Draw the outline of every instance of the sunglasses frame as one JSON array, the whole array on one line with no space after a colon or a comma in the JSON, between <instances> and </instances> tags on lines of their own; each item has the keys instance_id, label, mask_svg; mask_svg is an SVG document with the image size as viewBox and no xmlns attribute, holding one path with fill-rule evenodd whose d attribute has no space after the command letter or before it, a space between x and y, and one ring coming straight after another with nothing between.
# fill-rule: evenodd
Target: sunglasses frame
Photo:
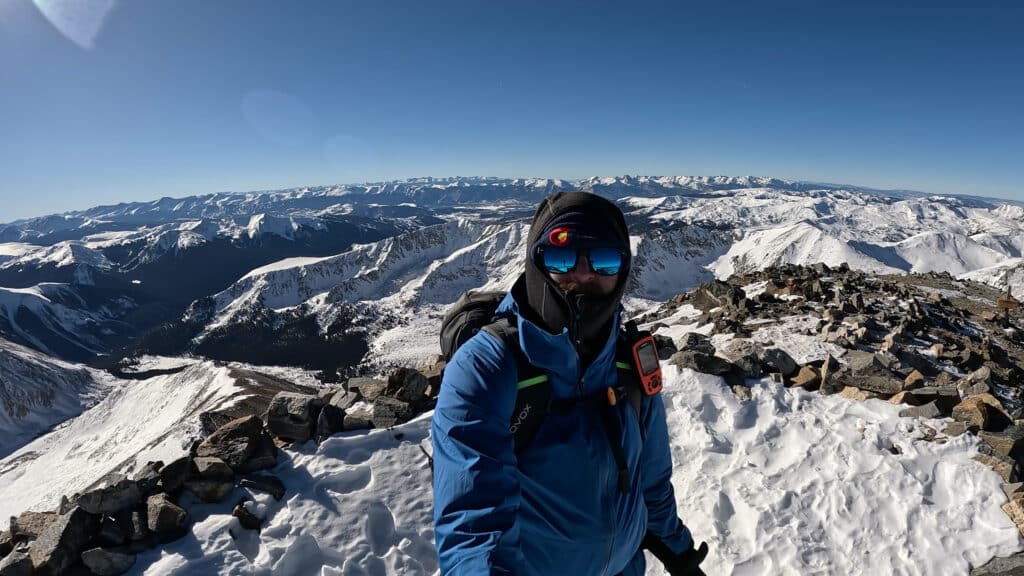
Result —
<instances>
[{"instance_id":1,"label":"sunglasses frame","mask_svg":"<svg viewBox=\"0 0 1024 576\"><path fill-rule=\"evenodd\" d=\"M586 245L574 247L562 246L551 246L543 244L538 247L535 259L537 265L543 270L548 273L555 274L567 274L573 272L580 263L580 251L586 251L586 258L590 269L594 274L605 277L615 276L621 273L625 260L625 255L622 250L607 246L586 246ZM548 249L567 250L572 250L577 255L572 267L563 272L551 269L544 263L544 254ZM591 254L593 249L602 249L611 250L619 254L619 265L614 273L604 273L595 268Z\"/></svg>"}]
</instances>

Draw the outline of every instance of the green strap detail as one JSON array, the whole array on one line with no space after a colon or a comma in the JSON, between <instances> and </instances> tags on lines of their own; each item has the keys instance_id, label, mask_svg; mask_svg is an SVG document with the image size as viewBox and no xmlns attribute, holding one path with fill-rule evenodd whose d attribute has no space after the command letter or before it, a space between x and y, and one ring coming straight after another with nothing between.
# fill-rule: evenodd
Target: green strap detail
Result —
<instances>
[{"instance_id":1,"label":"green strap detail","mask_svg":"<svg viewBox=\"0 0 1024 576\"><path fill-rule=\"evenodd\" d=\"M548 377L545 375L541 375L535 377L518 382L517 386L517 390L521 390L528 387L547 381Z\"/></svg>"},{"instance_id":2,"label":"green strap detail","mask_svg":"<svg viewBox=\"0 0 1024 576\"><path fill-rule=\"evenodd\" d=\"M620 369L629 370L633 369L631 365L627 363L617 361L616 363L616 367Z\"/></svg>"}]
</instances>

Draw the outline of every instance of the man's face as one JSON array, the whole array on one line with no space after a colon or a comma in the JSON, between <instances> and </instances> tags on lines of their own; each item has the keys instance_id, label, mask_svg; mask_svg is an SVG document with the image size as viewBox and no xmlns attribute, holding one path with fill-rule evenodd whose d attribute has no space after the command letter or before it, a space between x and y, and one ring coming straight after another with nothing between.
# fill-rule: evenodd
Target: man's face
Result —
<instances>
[{"instance_id":1,"label":"man's face","mask_svg":"<svg viewBox=\"0 0 1024 576\"><path fill-rule=\"evenodd\" d=\"M611 293L618 283L619 275L601 275L594 273L585 253L580 253L576 266L565 274L548 273L549 277L564 291L571 294L585 294L606 295Z\"/></svg>"}]
</instances>

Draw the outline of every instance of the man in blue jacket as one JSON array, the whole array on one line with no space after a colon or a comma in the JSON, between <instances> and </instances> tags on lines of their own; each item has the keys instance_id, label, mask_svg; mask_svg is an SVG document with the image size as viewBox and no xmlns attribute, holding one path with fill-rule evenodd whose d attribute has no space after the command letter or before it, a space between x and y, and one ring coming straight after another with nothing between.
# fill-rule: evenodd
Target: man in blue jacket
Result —
<instances>
[{"instance_id":1,"label":"man in blue jacket","mask_svg":"<svg viewBox=\"0 0 1024 576\"><path fill-rule=\"evenodd\" d=\"M656 541L669 573L676 576L698 575L707 547L696 550L689 531L676 515L665 409L660 395L645 396L638 415L626 401L614 405L615 434L607 433L608 419L595 402L582 402L618 385L615 357L621 319L621 299L627 282L631 254L628 231L621 211L612 203L591 193L569 192L551 195L541 202L529 231L526 269L497 310L513 318L523 357L550 379L552 399L570 402L580 399L575 409L548 413L526 449L516 453L510 425L517 394L517 353L494 335L483 330L462 345L447 366L433 420L435 537L442 575L642 575L646 569L641 543ZM619 467L610 435L620 439L630 485L619 486Z\"/></svg>"}]
</instances>

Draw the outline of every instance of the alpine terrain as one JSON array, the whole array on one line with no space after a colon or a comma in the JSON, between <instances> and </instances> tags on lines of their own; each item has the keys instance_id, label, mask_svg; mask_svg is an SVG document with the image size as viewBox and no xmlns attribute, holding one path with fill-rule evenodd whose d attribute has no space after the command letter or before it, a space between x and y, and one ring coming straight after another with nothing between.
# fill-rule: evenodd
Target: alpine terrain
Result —
<instances>
[{"instance_id":1,"label":"alpine terrain","mask_svg":"<svg viewBox=\"0 0 1024 576\"><path fill-rule=\"evenodd\" d=\"M585 190L615 200L627 215L634 257L626 311L659 339L674 464L673 482L679 510L698 539L710 543L707 574L1010 574L1024 569L1024 492L1018 480L1024 460L1024 318L1024 206L1009 201L752 177L621 177L576 180L452 178L211 195L106 206L0 224L0 574L41 573L152 574L438 574L432 525L429 423L445 362L437 356L441 317L468 290L506 290L522 270L529 222L537 201L556 190ZM663 574L651 556L649 574Z\"/></svg>"}]
</instances>

